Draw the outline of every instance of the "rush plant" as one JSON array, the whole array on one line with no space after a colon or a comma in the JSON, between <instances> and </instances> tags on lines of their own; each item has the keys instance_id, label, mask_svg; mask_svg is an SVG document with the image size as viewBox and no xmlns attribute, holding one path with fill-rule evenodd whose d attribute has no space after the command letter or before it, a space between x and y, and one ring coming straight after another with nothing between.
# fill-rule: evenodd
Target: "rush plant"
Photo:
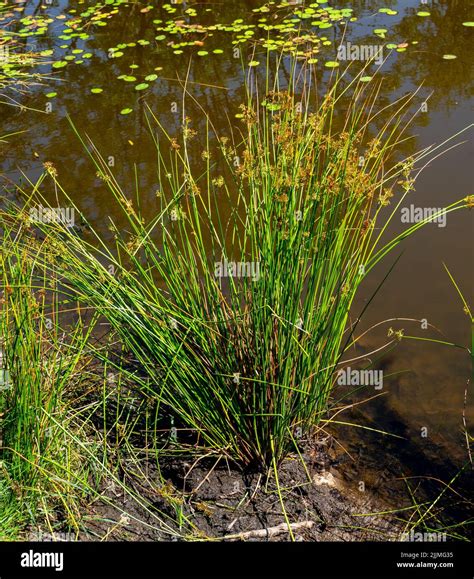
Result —
<instances>
[{"instance_id":1,"label":"rush plant","mask_svg":"<svg viewBox=\"0 0 474 579\"><path fill-rule=\"evenodd\" d=\"M181 136L167 134L149 107L148 119L156 148L160 187L155 214L146 220L138 204L131 200L93 144L79 134L109 194L122 209L126 227L110 224L114 243L91 227L86 235L55 222L38 224L56 251L61 282L71 298L103 315L120 337L125 350L134 359L137 388L154 404L155 432L159 420L170 414L180 427L195 433L195 442L247 465L268 466L277 462L294 447L296 435L312 430L327 410L341 355L352 337L347 318L361 281L384 257L427 221L418 222L392 238L387 231L419 172L440 147L430 148L401 161L397 154L404 139L405 117L413 96L394 101L388 121L380 122L377 84L339 78L320 99L304 69L294 64L289 83L282 87L279 74L265 80L263 91L249 81L247 99L240 110L241 133L225 137L215 134L209 117L201 166L191 159L188 142L196 137L185 115ZM37 194L45 178L53 180L57 191L63 191L55 170L50 169L34 186ZM444 209L449 213L467 204L461 200Z\"/></svg>"}]
</instances>

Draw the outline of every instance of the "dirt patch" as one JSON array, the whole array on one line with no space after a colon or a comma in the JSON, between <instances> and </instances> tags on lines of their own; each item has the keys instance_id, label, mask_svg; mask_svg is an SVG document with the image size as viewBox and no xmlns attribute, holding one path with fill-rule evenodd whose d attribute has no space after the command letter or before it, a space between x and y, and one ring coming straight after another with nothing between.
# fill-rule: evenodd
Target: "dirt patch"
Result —
<instances>
[{"instance_id":1,"label":"dirt patch","mask_svg":"<svg viewBox=\"0 0 474 579\"><path fill-rule=\"evenodd\" d=\"M151 506L145 509L119 487L115 485L105 491L109 504L94 504L85 520L88 531L81 536L82 541L104 537L108 540L170 540L170 535L157 528L155 515L158 510L170 516L170 524L178 509L195 525L186 533L205 539L264 541L286 541L290 539L288 523L296 540L319 541L359 541L396 540L402 530L401 524L389 515L373 515L393 508L368 486L360 484L347 467L351 464L342 460L333 438L328 437L324 440L308 442L303 446L301 457L297 455L288 457L278 468L279 492L274 472L244 472L222 460L204 459L195 463L173 460L160 467L161 479L155 466L147 463L142 478L125 476L126 485Z\"/></svg>"}]
</instances>

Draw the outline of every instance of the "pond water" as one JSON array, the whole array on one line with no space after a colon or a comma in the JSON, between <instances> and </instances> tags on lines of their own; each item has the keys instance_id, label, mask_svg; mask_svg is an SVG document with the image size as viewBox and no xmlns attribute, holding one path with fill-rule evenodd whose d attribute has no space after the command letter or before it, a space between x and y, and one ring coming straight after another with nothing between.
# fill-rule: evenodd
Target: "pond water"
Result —
<instances>
[{"instance_id":1,"label":"pond water","mask_svg":"<svg viewBox=\"0 0 474 579\"><path fill-rule=\"evenodd\" d=\"M3 86L0 91L0 135L22 131L0 144L0 169L3 187L39 176L47 160L56 166L62 184L88 218L106 234L109 215L121 222L69 123L68 116L82 134L87 134L113 167L117 178L133 196L136 164L141 204L145 215L152 215L157 209L155 193L159 186L155 153L145 115L149 109L171 133L180 131L183 115L183 82L187 78L186 112L198 133L192 154L199 158L207 140L201 111L192 96L209 115L220 136L239 126L238 111L244 97L242 62L257 61L250 74L261 74L268 46L279 50L296 46L303 53L313 52L315 76L322 86L337 69L325 65L336 61L340 70L348 65L347 55L352 53L357 68L360 46L382 46L380 103L389 103L405 93L420 88L413 102L413 114L422 107L408 131L405 154L441 142L471 125L473 96L468 74L472 61L472 15L466 1L446 0L423 2L412 0L395 1L269 2L237 0L230 2L102 2L48 0L0 3L0 24L3 34L14 34L19 50L41 52L44 63L36 70L43 75L31 88ZM404 244L404 252L393 271L364 314L359 333L384 320L391 320L364 336L361 347L349 353L348 359L379 348L387 341L388 328L403 329L406 335L438 339L470 347L471 323L443 266L444 261L469 302L473 292L473 211L449 213L445 224L431 223ZM368 424L381 430L402 429L415 454L425 444L441 448L458 466L467 459L462 424L465 390L473 368L467 350L419 340L403 340L396 348L380 357L375 366L384 370L384 404L365 405ZM466 130L449 144L462 143L429 165L418 180L417 189L407 204L438 209L472 193L473 173L472 130ZM352 313L355 318L372 295L394 258L376 269L364 283ZM464 413L468 421L474 418L471 394ZM392 319L398 318L426 319L437 331L418 322ZM401 231L404 224L397 218L392 229ZM346 61L336 47L345 43ZM303 37L311 33L320 35L317 42ZM362 398L378 393L365 389ZM369 67L369 75L378 67L376 62ZM420 437L425 426L428 437Z\"/></svg>"}]
</instances>

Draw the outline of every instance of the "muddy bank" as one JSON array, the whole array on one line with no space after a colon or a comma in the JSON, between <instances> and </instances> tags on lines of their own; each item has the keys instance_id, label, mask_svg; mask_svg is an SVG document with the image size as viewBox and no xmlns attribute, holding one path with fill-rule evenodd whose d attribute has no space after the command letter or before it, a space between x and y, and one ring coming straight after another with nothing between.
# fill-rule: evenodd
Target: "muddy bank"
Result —
<instances>
[{"instance_id":1,"label":"muddy bank","mask_svg":"<svg viewBox=\"0 0 474 579\"><path fill-rule=\"evenodd\" d=\"M343 456L348 456L331 435L324 438L305 442L301 457L296 454L285 460L277 470L281 495L279 496L274 473L243 472L222 460L204 459L193 466L191 461L170 461L161 468L161 481L155 467L150 463L144 469L145 475L139 478L124 474L124 483L162 512L174 514L169 499L172 494L196 528L188 533L187 538L263 541L285 541L290 539L287 523L291 526L294 539L305 541L365 541L398 540L404 526L392 515L372 514L385 512L395 508L378 491L375 483L369 476L366 481L356 480ZM95 503L84 518L87 530L80 535L80 540L95 540L106 537L110 540L170 540L169 536L153 527L153 518L115 484L103 492L115 506ZM391 475L379 473L382 481Z\"/></svg>"}]
</instances>

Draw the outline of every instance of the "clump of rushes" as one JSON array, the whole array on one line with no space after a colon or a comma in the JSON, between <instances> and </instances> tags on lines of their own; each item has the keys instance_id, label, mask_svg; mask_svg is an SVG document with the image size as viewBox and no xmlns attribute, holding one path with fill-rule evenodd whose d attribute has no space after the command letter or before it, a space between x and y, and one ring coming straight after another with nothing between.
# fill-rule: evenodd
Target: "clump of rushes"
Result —
<instances>
[{"instance_id":1,"label":"clump of rushes","mask_svg":"<svg viewBox=\"0 0 474 579\"><path fill-rule=\"evenodd\" d=\"M209 143L212 133L212 120L207 118L208 146L202 157L204 165L196 169L187 151L193 132L186 117L181 137L168 135L150 110L149 122L155 136L159 125L162 134L154 139L158 157L161 208L151 220L145 220L138 205L129 199L92 143L84 142L105 185L122 209L130 236L112 224L114 247L92 228L92 238L54 224L39 225L60 247L62 284L75 300L105 316L141 369L136 385L156 403L156 419L171 413L181 427L195 432L199 444L248 466L277 464L295 445L295 432L309 432L326 413L340 358L351 337L347 318L360 282L383 258L423 224L419 222L386 242L387 228L413 184L415 169L438 148L429 149L400 162L396 157L404 128L403 119L412 97L403 98L392 105L392 115L373 138L367 138L377 121L377 85L338 79L319 102L309 82L298 87L296 67L286 88L267 80L264 99L254 87L248 87L248 99L240 113L244 126L240 141L218 138L220 158L227 166L224 178L216 175ZM446 208L450 212L466 206L462 200ZM231 206L230 217L223 205L225 198ZM61 188L54 174L55 187ZM364 163L359 162L364 149Z\"/></svg>"},{"instance_id":2,"label":"clump of rushes","mask_svg":"<svg viewBox=\"0 0 474 579\"><path fill-rule=\"evenodd\" d=\"M67 334L60 326L61 306L58 295L56 277L52 272L52 261L47 268L35 260L35 252L49 252L41 243L35 244L30 227L24 217L17 219L2 213L0 220L0 499L2 515L0 519L0 539L14 538L23 526L46 521L46 526L54 524L56 509L61 510L69 527L78 530L79 502L89 488L89 470L75 442L78 431L76 421L79 414L67 412L73 393L82 380L81 375L84 369L83 353L91 330L85 329L80 318L69 326Z\"/></svg>"}]
</instances>

